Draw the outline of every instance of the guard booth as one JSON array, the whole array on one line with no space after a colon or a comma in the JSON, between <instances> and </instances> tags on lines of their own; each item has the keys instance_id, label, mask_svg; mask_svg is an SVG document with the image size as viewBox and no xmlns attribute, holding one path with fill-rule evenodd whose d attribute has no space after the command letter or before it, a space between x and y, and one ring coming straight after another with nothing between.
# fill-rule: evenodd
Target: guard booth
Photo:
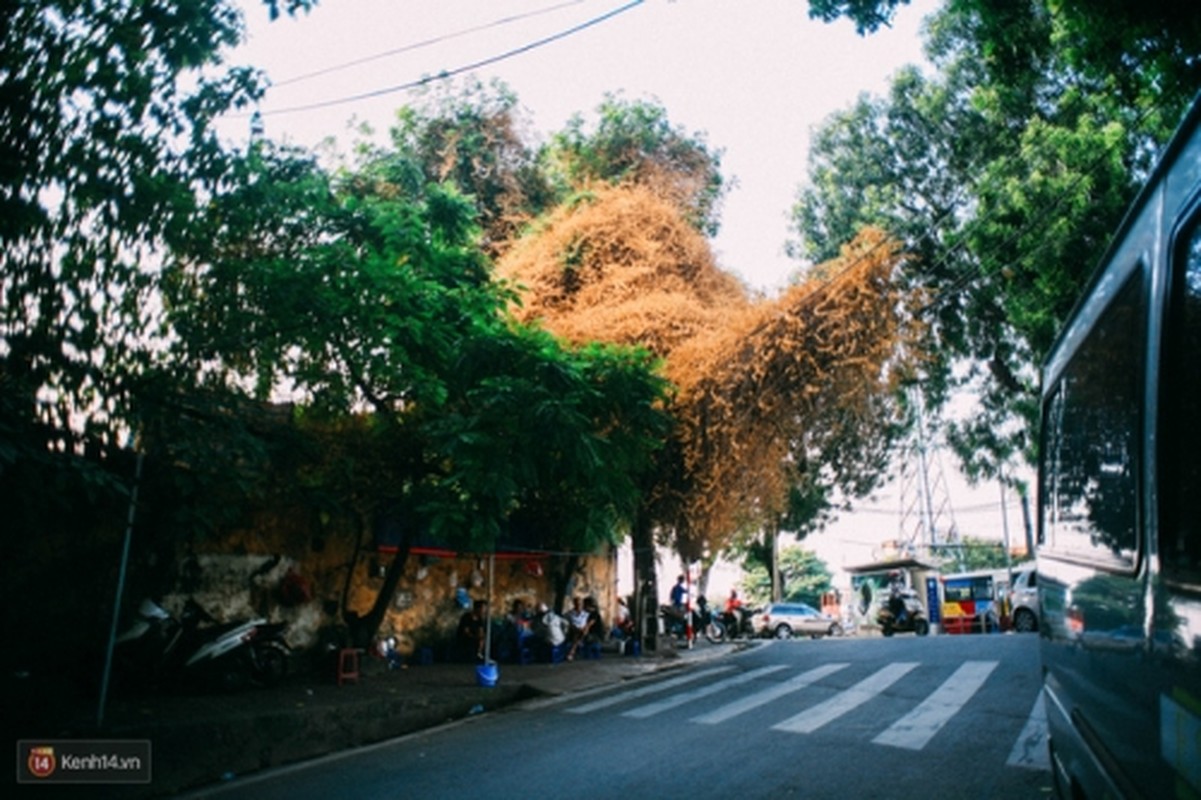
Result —
<instances>
[{"instance_id":1,"label":"guard booth","mask_svg":"<svg viewBox=\"0 0 1201 800\"><path fill-rule=\"evenodd\" d=\"M915 558L905 557L843 568L850 575L851 593L842 604L842 618L844 628L850 630L878 630L877 615L881 605L887 604L890 593L890 585L893 572L899 574L904 585L916 591L922 602L923 611L933 627L941 619L939 574L938 567Z\"/></svg>"}]
</instances>

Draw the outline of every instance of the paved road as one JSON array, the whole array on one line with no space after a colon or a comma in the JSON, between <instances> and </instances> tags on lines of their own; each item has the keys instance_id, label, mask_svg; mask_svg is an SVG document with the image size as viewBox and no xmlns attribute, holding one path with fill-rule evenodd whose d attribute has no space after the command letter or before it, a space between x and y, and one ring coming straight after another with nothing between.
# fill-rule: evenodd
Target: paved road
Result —
<instances>
[{"instance_id":1,"label":"paved road","mask_svg":"<svg viewBox=\"0 0 1201 800\"><path fill-rule=\"evenodd\" d=\"M1011 635L781 642L672 674L547 700L531 701L509 710L305 765L255 776L204 793L219 798L480 798L570 797L587 798L900 798L1046 798L1049 792L1042 707L1039 702L1036 637Z\"/></svg>"}]
</instances>

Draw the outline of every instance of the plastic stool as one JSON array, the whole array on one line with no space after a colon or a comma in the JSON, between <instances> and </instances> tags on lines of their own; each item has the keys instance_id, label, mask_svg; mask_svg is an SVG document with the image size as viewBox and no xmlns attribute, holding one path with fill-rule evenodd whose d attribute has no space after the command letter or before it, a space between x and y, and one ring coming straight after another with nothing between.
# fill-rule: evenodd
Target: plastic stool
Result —
<instances>
[{"instance_id":1,"label":"plastic stool","mask_svg":"<svg viewBox=\"0 0 1201 800\"><path fill-rule=\"evenodd\" d=\"M337 685L341 686L347 682L358 682L360 675L359 671L360 651L356 648L345 648L338 651L337 674Z\"/></svg>"},{"instance_id":2,"label":"plastic stool","mask_svg":"<svg viewBox=\"0 0 1201 800\"><path fill-rule=\"evenodd\" d=\"M432 665L434 660L432 647L421 647L419 653L419 663L424 666Z\"/></svg>"},{"instance_id":3,"label":"plastic stool","mask_svg":"<svg viewBox=\"0 0 1201 800\"><path fill-rule=\"evenodd\" d=\"M602 650L600 643L596 642L590 642L585 644L583 655L587 659L600 659Z\"/></svg>"}]
</instances>

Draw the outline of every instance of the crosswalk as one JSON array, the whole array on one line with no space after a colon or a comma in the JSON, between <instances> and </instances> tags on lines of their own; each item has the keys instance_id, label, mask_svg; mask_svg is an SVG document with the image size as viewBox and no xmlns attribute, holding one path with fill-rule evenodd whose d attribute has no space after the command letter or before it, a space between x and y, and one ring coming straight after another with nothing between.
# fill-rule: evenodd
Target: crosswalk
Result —
<instances>
[{"instance_id":1,"label":"crosswalk","mask_svg":"<svg viewBox=\"0 0 1201 800\"><path fill-rule=\"evenodd\" d=\"M567 714L590 714L608 711L630 719L647 719L680 707L705 709L687 720L698 725L717 725L794 695L803 698L806 690L823 687L823 682L834 676L856 678L856 682L832 694L824 690L825 699L783 719L773 719L767 727L785 734L813 735L851 712L882 697L887 690L910 675L922 673L918 662L892 662L857 676L865 668L848 662L830 662L789 675L787 665L774 664L740 672L730 665L701 669L661 681L634 687L562 709ZM893 721L869 739L875 745L921 752L978 695L999 664L994 660L969 660L959 665L921 701ZM1049 769L1045 710L1039 693L1005 762L1007 766L1039 770ZM699 702L715 695L719 700Z\"/></svg>"}]
</instances>

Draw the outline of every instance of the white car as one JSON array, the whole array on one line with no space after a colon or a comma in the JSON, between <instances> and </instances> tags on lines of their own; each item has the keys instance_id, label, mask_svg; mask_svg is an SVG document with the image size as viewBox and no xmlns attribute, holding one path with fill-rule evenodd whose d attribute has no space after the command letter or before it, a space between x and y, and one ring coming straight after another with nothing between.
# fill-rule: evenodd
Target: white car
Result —
<instances>
[{"instance_id":1,"label":"white car","mask_svg":"<svg viewBox=\"0 0 1201 800\"><path fill-rule=\"evenodd\" d=\"M839 621L828 615L822 613L805 603L796 601L770 603L753 615L752 622L755 631L758 635L783 639L787 639L796 636L808 636L815 639L830 635L839 635L843 632Z\"/></svg>"},{"instance_id":2,"label":"white car","mask_svg":"<svg viewBox=\"0 0 1201 800\"><path fill-rule=\"evenodd\" d=\"M1037 570L1033 565L1023 569L1015 576L1010 594L1010 615L1014 630L1020 632L1036 632L1039 627L1039 601L1037 589Z\"/></svg>"}]
</instances>

